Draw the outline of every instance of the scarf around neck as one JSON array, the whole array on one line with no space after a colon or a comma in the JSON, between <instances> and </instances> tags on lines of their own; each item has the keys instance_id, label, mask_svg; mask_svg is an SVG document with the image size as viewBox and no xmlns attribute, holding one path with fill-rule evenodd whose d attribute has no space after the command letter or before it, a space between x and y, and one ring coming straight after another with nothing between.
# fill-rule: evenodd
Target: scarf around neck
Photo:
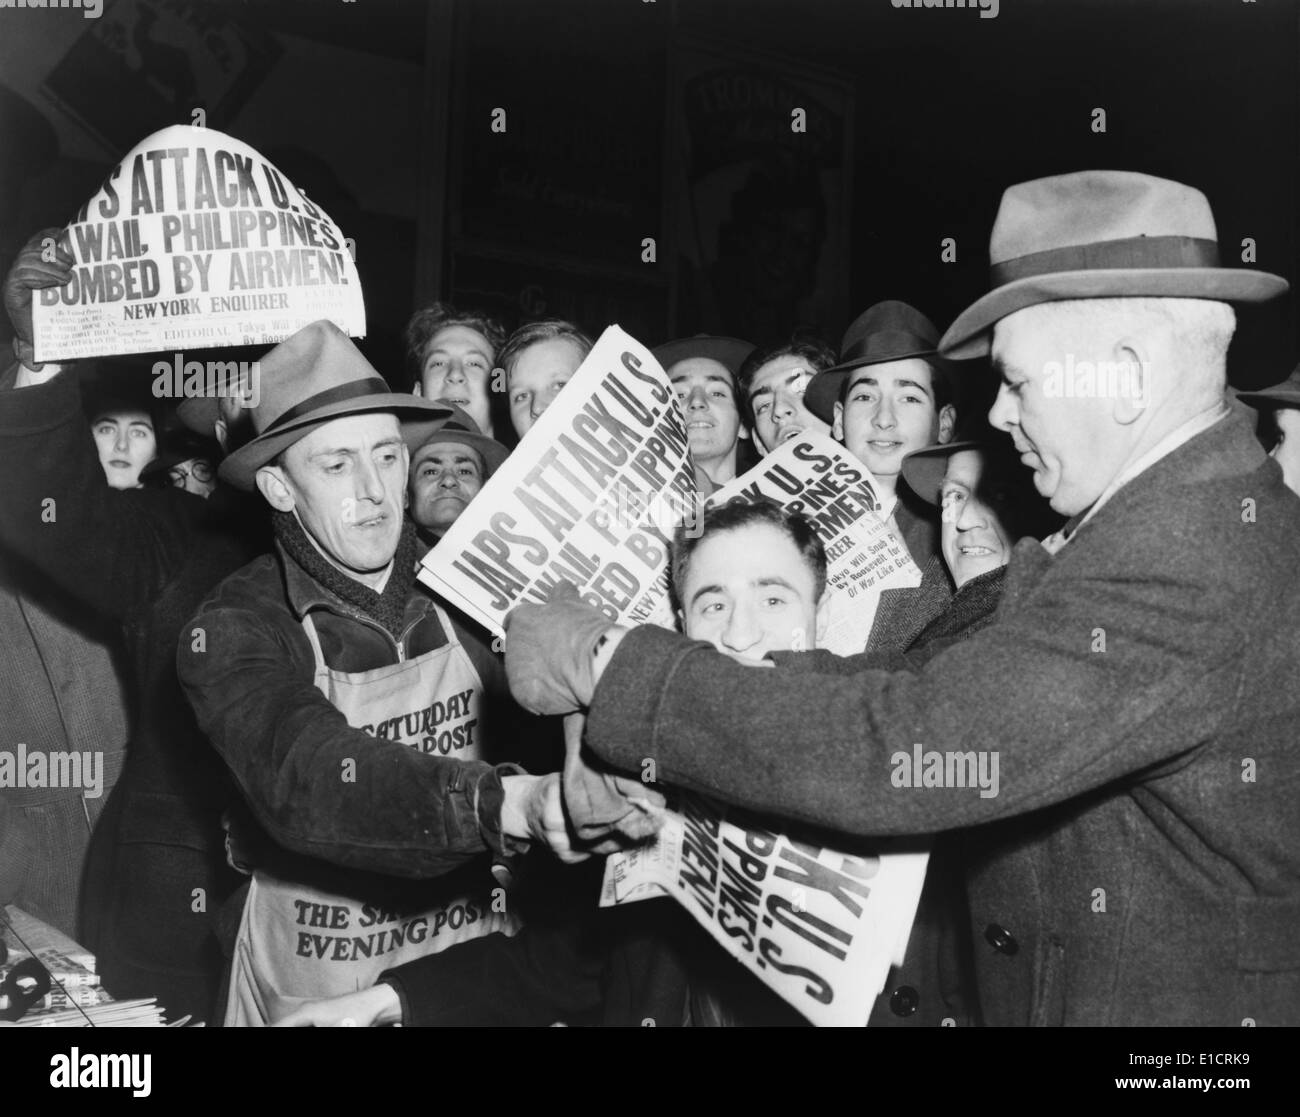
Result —
<instances>
[{"instance_id":1,"label":"scarf around neck","mask_svg":"<svg viewBox=\"0 0 1300 1117\"><path fill-rule=\"evenodd\" d=\"M293 513L274 510L272 514L272 531L288 557L307 573L314 581L379 624L396 639L400 639L408 600L415 581L415 568L420 548L413 524L404 519L391 573L383 592L378 592L345 573L326 559L309 537Z\"/></svg>"}]
</instances>

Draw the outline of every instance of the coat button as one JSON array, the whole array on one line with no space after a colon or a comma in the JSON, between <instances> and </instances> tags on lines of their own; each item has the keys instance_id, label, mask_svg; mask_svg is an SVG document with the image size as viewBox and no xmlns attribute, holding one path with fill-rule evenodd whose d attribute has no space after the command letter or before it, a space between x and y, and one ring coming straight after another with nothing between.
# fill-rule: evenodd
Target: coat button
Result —
<instances>
[{"instance_id":1,"label":"coat button","mask_svg":"<svg viewBox=\"0 0 1300 1117\"><path fill-rule=\"evenodd\" d=\"M919 995L916 989L910 986L905 985L897 988L893 993L890 1000L890 1009L896 1016L905 1017L913 1015L917 1010L919 1003Z\"/></svg>"},{"instance_id":2,"label":"coat button","mask_svg":"<svg viewBox=\"0 0 1300 1117\"><path fill-rule=\"evenodd\" d=\"M1008 956L1013 956L1018 952L1019 946L1013 935L1005 928L997 924L989 924L985 930L984 936L987 942L996 950Z\"/></svg>"}]
</instances>

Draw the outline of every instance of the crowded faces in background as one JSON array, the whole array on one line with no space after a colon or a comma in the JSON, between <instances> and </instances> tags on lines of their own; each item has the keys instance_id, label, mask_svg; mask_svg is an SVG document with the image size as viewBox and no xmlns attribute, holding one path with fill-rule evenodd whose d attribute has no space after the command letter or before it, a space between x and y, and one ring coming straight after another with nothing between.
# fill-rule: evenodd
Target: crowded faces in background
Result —
<instances>
[{"instance_id":1,"label":"crowded faces in background","mask_svg":"<svg viewBox=\"0 0 1300 1117\"><path fill-rule=\"evenodd\" d=\"M805 407L804 395L813 377L837 364L836 353L824 342L814 337L798 338L780 346L755 351L742 364L738 379L738 387L756 447L764 456L786 441L807 430L829 436L832 426Z\"/></svg>"},{"instance_id":2,"label":"crowded faces in background","mask_svg":"<svg viewBox=\"0 0 1300 1117\"><path fill-rule=\"evenodd\" d=\"M557 319L546 319L521 326L512 334L498 356L498 366L504 373L511 422L518 437L522 438L570 380L592 348L592 340L572 323Z\"/></svg>"},{"instance_id":3,"label":"crowded faces in background","mask_svg":"<svg viewBox=\"0 0 1300 1117\"><path fill-rule=\"evenodd\" d=\"M1276 385L1258 391L1241 393L1238 398L1259 410L1258 436L1263 446L1282 469L1284 482L1293 491L1300 495L1300 365L1287 379Z\"/></svg>"},{"instance_id":4,"label":"crowded faces in background","mask_svg":"<svg viewBox=\"0 0 1300 1117\"><path fill-rule=\"evenodd\" d=\"M414 313L406 328L407 355L416 368L416 379L412 390L417 396L451 403L463 409L486 434L493 435L494 429L491 402L493 372L497 355L505 342L505 331L495 320L482 313L460 310L446 303L437 302Z\"/></svg>"},{"instance_id":5,"label":"crowded faces in background","mask_svg":"<svg viewBox=\"0 0 1300 1117\"><path fill-rule=\"evenodd\" d=\"M412 455L408 485L410 515L423 542L432 547L466 508L510 452L504 445L451 419L431 421L429 432Z\"/></svg>"},{"instance_id":6,"label":"crowded faces in background","mask_svg":"<svg viewBox=\"0 0 1300 1117\"><path fill-rule=\"evenodd\" d=\"M157 440L153 416L145 406L126 400L104 396L90 406L92 433L109 486L121 490L141 488L141 474L145 466L153 460L157 451Z\"/></svg>"},{"instance_id":7,"label":"crowded faces in background","mask_svg":"<svg viewBox=\"0 0 1300 1117\"><path fill-rule=\"evenodd\" d=\"M724 485L743 471L738 462L739 443L748 436L742 423L737 393L737 382L740 368L754 348L751 344L734 338L701 335L665 343L652 351L674 386L685 417L691 454L698 471L702 470L715 485Z\"/></svg>"}]
</instances>

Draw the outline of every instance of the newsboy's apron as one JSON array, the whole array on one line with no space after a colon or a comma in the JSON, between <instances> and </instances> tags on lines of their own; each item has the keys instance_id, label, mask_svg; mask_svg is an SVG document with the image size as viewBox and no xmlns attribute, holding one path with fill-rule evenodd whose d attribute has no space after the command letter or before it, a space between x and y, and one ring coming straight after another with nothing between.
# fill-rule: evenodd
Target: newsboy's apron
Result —
<instances>
[{"instance_id":1,"label":"newsboy's apron","mask_svg":"<svg viewBox=\"0 0 1300 1117\"><path fill-rule=\"evenodd\" d=\"M258 1026L276 1021L304 1001L356 991L373 985L381 971L496 931L514 935L520 926L498 895L494 904L492 877L484 870L481 890L446 882L434 881L420 886L418 906L395 906L381 893L363 894L365 875L323 866L310 883L283 879L264 869L254 869L234 952L225 1026ZM479 760L481 679L443 609L434 607L449 644L410 660L364 672L344 673L327 668L310 614L302 622L315 656L315 684L352 726L429 753L465 760Z\"/></svg>"}]
</instances>

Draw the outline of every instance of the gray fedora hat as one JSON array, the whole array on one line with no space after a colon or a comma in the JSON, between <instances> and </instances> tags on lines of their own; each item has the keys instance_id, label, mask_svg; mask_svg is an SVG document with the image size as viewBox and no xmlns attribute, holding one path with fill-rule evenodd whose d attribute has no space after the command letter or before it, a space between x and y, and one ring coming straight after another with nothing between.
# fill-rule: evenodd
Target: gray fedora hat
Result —
<instances>
[{"instance_id":1,"label":"gray fedora hat","mask_svg":"<svg viewBox=\"0 0 1300 1117\"><path fill-rule=\"evenodd\" d=\"M1289 283L1279 276L1247 268L1220 267L1217 230L1209 203L1202 191L1180 183L1130 171L1085 171L1017 184L1005 190L990 237L991 290L959 315L944 335L939 350L950 359L967 359L989 353L991 327L1000 319L1027 307L1051 301L1108 297L1182 297L1235 302L1261 302L1287 291Z\"/></svg>"},{"instance_id":2,"label":"gray fedora hat","mask_svg":"<svg viewBox=\"0 0 1300 1117\"><path fill-rule=\"evenodd\" d=\"M404 393L393 393L384 379L368 362L348 336L331 322L321 319L284 340L260 360L260 398L256 407L247 408L255 436L223 460L218 476L235 487L252 491L257 470L323 423L348 416L373 412L393 412L399 419L447 417L459 409ZM403 436L410 450L413 436L404 429Z\"/></svg>"}]
</instances>

